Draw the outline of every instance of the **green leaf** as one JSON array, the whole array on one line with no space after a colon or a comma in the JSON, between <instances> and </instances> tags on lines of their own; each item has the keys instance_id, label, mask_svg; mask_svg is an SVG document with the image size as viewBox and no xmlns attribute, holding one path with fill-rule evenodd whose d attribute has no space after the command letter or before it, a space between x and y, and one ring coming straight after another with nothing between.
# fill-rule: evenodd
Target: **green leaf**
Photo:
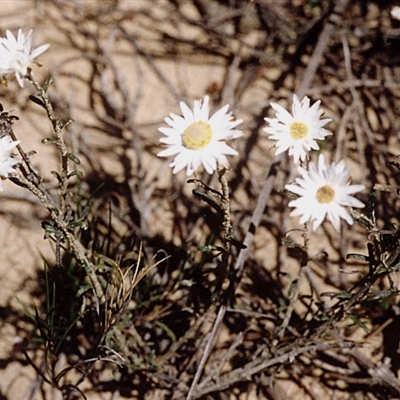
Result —
<instances>
[{"instance_id":1,"label":"green leaf","mask_svg":"<svg viewBox=\"0 0 400 400\"><path fill-rule=\"evenodd\" d=\"M392 272L398 271L400 268L400 263L395 264L393 267L391 267Z\"/></svg>"},{"instance_id":2,"label":"green leaf","mask_svg":"<svg viewBox=\"0 0 400 400\"><path fill-rule=\"evenodd\" d=\"M70 331L82 317L84 314L85 313L80 313L71 323L67 328L59 340L57 345L55 347L55 353L56 355L59 351L60 347L64 341Z\"/></svg>"},{"instance_id":3,"label":"green leaf","mask_svg":"<svg viewBox=\"0 0 400 400\"><path fill-rule=\"evenodd\" d=\"M27 305L21 300L17 297L16 298L17 300L23 308L26 315L33 323L33 324L37 325L38 323L36 315L30 311Z\"/></svg>"},{"instance_id":4,"label":"green leaf","mask_svg":"<svg viewBox=\"0 0 400 400\"><path fill-rule=\"evenodd\" d=\"M346 255L346 259L349 260L356 260L365 262L369 262L369 257L365 255L354 253L350 253Z\"/></svg>"},{"instance_id":5,"label":"green leaf","mask_svg":"<svg viewBox=\"0 0 400 400\"><path fill-rule=\"evenodd\" d=\"M298 282L298 278L294 279L291 283L289 287L288 294L291 297L294 291L297 286Z\"/></svg>"},{"instance_id":6,"label":"green leaf","mask_svg":"<svg viewBox=\"0 0 400 400\"><path fill-rule=\"evenodd\" d=\"M60 184L64 183L63 182L63 181L59 173L55 171L50 171L52 175L54 175L57 179Z\"/></svg>"},{"instance_id":7,"label":"green leaf","mask_svg":"<svg viewBox=\"0 0 400 400\"><path fill-rule=\"evenodd\" d=\"M343 299L348 299L352 298L352 294L348 292L341 292L336 294L332 297L334 298Z\"/></svg>"},{"instance_id":8,"label":"green leaf","mask_svg":"<svg viewBox=\"0 0 400 400\"><path fill-rule=\"evenodd\" d=\"M55 233L59 230L57 228L50 223L45 221L44 220L41 224L42 228L46 231L45 232L51 233Z\"/></svg>"},{"instance_id":9,"label":"green leaf","mask_svg":"<svg viewBox=\"0 0 400 400\"><path fill-rule=\"evenodd\" d=\"M159 321L155 321L155 324L164 330L167 334L172 340L174 343L176 340L176 336L172 330L166 325L163 323Z\"/></svg>"},{"instance_id":10,"label":"green leaf","mask_svg":"<svg viewBox=\"0 0 400 400\"><path fill-rule=\"evenodd\" d=\"M195 283L193 280L192 280L183 279L180 283L181 286L186 287L191 287L196 284Z\"/></svg>"},{"instance_id":11,"label":"green leaf","mask_svg":"<svg viewBox=\"0 0 400 400\"><path fill-rule=\"evenodd\" d=\"M229 238L228 241L235 247L242 250L247 248L247 246L243 243L233 238Z\"/></svg>"},{"instance_id":12,"label":"green leaf","mask_svg":"<svg viewBox=\"0 0 400 400\"><path fill-rule=\"evenodd\" d=\"M69 153L67 155L69 159L75 163L77 165L81 164L80 163L80 162L79 158L74 155L75 154Z\"/></svg>"},{"instance_id":13,"label":"green leaf","mask_svg":"<svg viewBox=\"0 0 400 400\"><path fill-rule=\"evenodd\" d=\"M285 299L280 297L278 300L279 304L279 306L278 311L280 312L286 310L287 306Z\"/></svg>"},{"instance_id":14,"label":"green leaf","mask_svg":"<svg viewBox=\"0 0 400 400\"><path fill-rule=\"evenodd\" d=\"M69 229L70 228L75 228L77 227L82 228L84 224L85 226L85 221L73 221L68 224Z\"/></svg>"},{"instance_id":15,"label":"green leaf","mask_svg":"<svg viewBox=\"0 0 400 400\"><path fill-rule=\"evenodd\" d=\"M195 196L199 198L208 204L221 215L223 215L223 212L220 206L219 205L213 198L206 194L196 189L193 189L192 192Z\"/></svg>"},{"instance_id":16,"label":"green leaf","mask_svg":"<svg viewBox=\"0 0 400 400\"><path fill-rule=\"evenodd\" d=\"M391 306L393 298L399 295L400 291L396 290L385 296L384 296L380 299L381 301L381 305L382 309L386 310Z\"/></svg>"},{"instance_id":17,"label":"green leaf","mask_svg":"<svg viewBox=\"0 0 400 400\"><path fill-rule=\"evenodd\" d=\"M44 108L45 110L46 108L46 107L43 101L37 97L32 95L30 95L29 98L32 102Z\"/></svg>"},{"instance_id":18,"label":"green leaf","mask_svg":"<svg viewBox=\"0 0 400 400\"><path fill-rule=\"evenodd\" d=\"M91 289L91 285L89 284L84 285L80 286L79 290L77 291L76 296L78 298L84 293Z\"/></svg>"},{"instance_id":19,"label":"green leaf","mask_svg":"<svg viewBox=\"0 0 400 400\"><path fill-rule=\"evenodd\" d=\"M83 172L79 170L76 170L71 172L67 175L67 179L72 178L70 177L77 176L78 178L82 178L83 174Z\"/></svg>"},{"instance_id":20,"label":"green leaf","mask_svg":"<svg viewBox=\"0 0 400 400\"><path fill-rule=\"evenodd\" d=\"M349 316L352 321L367 333L370 333L370 330L358 317L351 315Z\"/></svg>"},{"instance_id":21,"label":"green leaf","mask_svg":"<svg viewBox=\"0 0 400 400\"><path fill-rule=\"evenodd\" d=\"M38 153L34 150L31 150L26 153L28 157L30 157L37 154Z\"/></svg>"},{"instance_id":22,"label":"green leaf","mask_svg":"<svg viewBox=\"0 0 400 400\"><path fill-rule=\"evenodd\" d=\"M224 250L222 247L213 245L208 245L204 246L200 246L199 245L198 250L204 252L221 251L225 251Z\"/></svg>"},{"instance_id":23,"label":"green leaf","mask_svg":"<svg viewBox=\"0 0 400 400\"><path fill-rule=\"evenodd\" d=\"M43 87L44 91L47 92L49 87L53 82L53 78L51 77L50 77L44 82Z\"/></svg>"},{"instance_id":24,"label":"green leaf","mask_svg":"<svg viewBox=\"0 0 400 400\"><path fill-rule=\"evenodd\" d=\"M55 138L45 138L41 140L42 144L55 144L57 143L57 139Z\"/></svg>"},{"instance_id":25,"label":"green leaf","mask_svg":"<svg viewBox=\"0 0 400 400\"><path fill-rule=\"evenodd\" d=\"M223 197L222 193L212 188L199 179L189 179L188 178L187 183L192 183L196 184L207 191L221 198Z\"/></svg>"},{"instance_id":26,"label":"green leaf","mask_svg":"<svg viewBox=\"0 0 400 400\"><path fill-rule=\"evenodd\" d=\"M329 318L328 314L324 312L321 313L313 316L314 321L315 320L321 322L327 321Z\"/></svg>"},{"instance_id":27,"label":"green leaf","mask_svg":"<svg viewBox=\"0 0 400 400\"><path fill-rule=\"evenodd\" d=\"M340 299L350 299L352 296L352 294L347 292L338 292L340 293L332 292L324 292L319 295L322 297L330 297L332 300L333 298Z\"/></svg>"}]
</instances>

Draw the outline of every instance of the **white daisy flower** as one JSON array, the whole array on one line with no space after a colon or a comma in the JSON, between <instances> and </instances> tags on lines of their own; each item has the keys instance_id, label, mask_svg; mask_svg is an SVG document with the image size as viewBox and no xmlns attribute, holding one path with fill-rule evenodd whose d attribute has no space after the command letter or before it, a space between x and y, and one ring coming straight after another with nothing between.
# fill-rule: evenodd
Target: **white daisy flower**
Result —
<instances>
[{"instance_id":1,"label":"white daisy flower","mask_svg":"<svg viewBox=\"0 0 400 400\"><path fill-rule=\"evenodd\" d=\"M276 103L271 103L272 108L276 111L276 118L264 118L271 125L263 129L266 133L270 134L269 139L276 140L276 145L277 149L275 154L277 155L289 149L289 155L294 157L294 163L299 163L299 160L305 161L307 154L311 149L317 150L320 148L315 140L323 140L327 136L333 133L323 128L332 119L319 119L324 112L319 109L320 101L315 102L310 108L310 99L305 96L301 102L295 94L293 97L292 114Z\"/></svg>"},{"instance_id":2,"label":"white daisy flower","mask_svg":"<svg viewBox=\"0 0 400 400\"><path fill-rule=\"evenodd\" d=\"M5 136L0 139L0 177L3 179L8 178L11 173L12 175L15 171L14 167L19 161L19 160L10 156L11 153L20 142L19 140L13 142L9 136ZM2 181L0 178L0 191L3 191Z\"/></svg>"},{"instance_id":3,"label":"white daisy flower","mask_svg":"<svg viewBox=\"0 0 400 400\"><path fill-rule=\"evenodd\" d=\"M179 102L183 117L171 113L164 121L171 127L162 127L158 130L167 136L160 139L161 142L167 144L168 148L156 155L162 157L166 157L176 155L175 159L170 165L173 169L174 174L178 172L186 167L187 176L192 175L198 168L202 164L206 171L210 174L217 168L217 162L221 165L229 165L226 155L237 155L238 153L224 142L238 137L242 135L241 131L235 129L243 120L233 120L231 111L228 113L229 105L226 105L209 118L209 97L205 95L203 102L195 101L193 111L183 102Z\"/></svg>"},{"instance_id":4,"label":"white daisy flower","mask_svg":"<svg viewBox=\"0 0 400 400\"><path fill-rule=\"evenodd\" d=\"M340 231L340 218L346 220L350 225L353 224L353 220L345 208L345 206L362 208L365 204L350 195L365 189L364 185L349 185L349 171L346 167L343 161L327 165L323 155L320 155L318 161L318 168L312 161L309 166L309 171L301 167L297 167L302 177L303 178L296 178L296 184L291 184L285 185L286 189L300 196L299 198L290 202L288 206L296 208L289 215L296 216L301 216L300 223L304 223L308 221L313 221L312 229L315 230L319 227L326 216L331 222L336 230Z\"/></svg>"},{"instance_id":5,"label":"white daisy flower","mask_svg":"<svg viewBox=\"0 0 400 400\"><path fill-rule=\"evenodd\" d=\"M0 38L0 73L4 74L9 73L15 73L18 83L22 88L24 85L24 78L27 73L27 70L29 66L34 60L37 57L48 49L50 45L46 44L42 45L35 49L31 49L32 39L32 31L31 29L26 37L20 28L16 40L15 36L8 30L6 30L6 38Z\"/></svg>"}]
</instances>

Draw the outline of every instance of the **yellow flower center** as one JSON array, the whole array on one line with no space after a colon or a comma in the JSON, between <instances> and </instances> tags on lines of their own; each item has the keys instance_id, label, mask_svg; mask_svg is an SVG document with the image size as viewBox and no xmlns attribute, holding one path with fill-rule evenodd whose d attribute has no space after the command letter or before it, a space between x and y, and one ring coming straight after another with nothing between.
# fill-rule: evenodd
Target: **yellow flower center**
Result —
<instances>
[{"instance_id":1,"label":"yellow flower center","mask_svg":"<svg viewBox=\"0 0 400 400\"><path fill-rule=\"evenodd\" d=\"M301 122L296 121L291 123L290 128L290 133L291 137L295 140L299 140L304 138L308 135L308 131L309 129L307 124L302 122Z\"/></svg>"},{"instance_id":2,"label":"yellow flower center","mask_svg":"<svg viewBox=\"0 0 400 400\"><path fill-rule=\"evenodd\" d=\"M184 130L182 138L182 144L187 148L193 150L198 150L202 149L207 146L210 142L212 138L213 134L212 130L211 125L207 123L202 121L198 121L193 123Z\"/></svg>"},{"instance_id":3,"label":"yellow flower center","mask_svg":"<svg viewBox=\"0 0 400 400\"><path fill-rule=\"evenodd\" d=\"M319 203L326 204L332 202L335 196L335 192L333 188L332 187L328 185L324 185L317 190L316 197Z\"/></svg>"}]
</instances>

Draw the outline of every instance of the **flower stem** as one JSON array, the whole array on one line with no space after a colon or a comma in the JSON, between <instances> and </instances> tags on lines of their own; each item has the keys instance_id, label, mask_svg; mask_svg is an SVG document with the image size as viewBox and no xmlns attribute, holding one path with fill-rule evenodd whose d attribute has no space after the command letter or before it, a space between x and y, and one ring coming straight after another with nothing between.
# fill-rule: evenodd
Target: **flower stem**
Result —
<instances>
[{"instance_id":1,"label":"flower stem","mask_svg":"<svg viewBox=\"0 0 400 400\"><path fill-rule=\"evenodd\" d=\"M223 248L224 250L222 254L221 264L218 272L218 279L215 291L216 295L221 292L222 287L225 280L227 278L229 267L231 252L231 242L233 230L231 222L230 213L230 200L228 184L225 175L227 169L218 165L217 169L219 181L221 186L221 207L223 214Z\"/></svg>"},{"instance_id":2,"label":"flower stem","mask_svg":"<svg viewBox=\"0 0 400 400\"><path fill-rule=\"evenodd\" d=\"M221 208L223 212L223 230L224 244L224 248L228 253L231 247L232 231L233 231L230 216L230 201L228 184L225 176L226 170L224 167L218 166L218 172L219 180L221 187L222 198L221 199Z\"/></svg>"}]
</instances>

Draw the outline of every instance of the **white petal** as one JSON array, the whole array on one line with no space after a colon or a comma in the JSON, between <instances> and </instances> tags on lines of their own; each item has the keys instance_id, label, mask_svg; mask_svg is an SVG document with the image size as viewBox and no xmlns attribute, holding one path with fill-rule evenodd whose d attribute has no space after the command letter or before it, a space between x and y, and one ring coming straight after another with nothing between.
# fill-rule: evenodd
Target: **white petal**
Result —
<instances>
[{"instance_id":1,"label":"white petal","mask_svg":"<svg viewBox=\"0 0 400 400\"><path fill-rule=\"evenodd\" d=\"M340 230L340 218L352 225L353 221L345 206L358 207L356 208L365 206L362 202L350 195L364 189L364 185L349 185L348 181L349 171L342 162L338 164L327 164L323 155L320 155L318 161L318 168L312 161L309 165L309 171L299 166L298 170L302 178L296 178L296 182L285 186L286 189L300 196L298 199L289 202L289 206L294 208L290 215L297 216L301 216L300 223L311 221L313 229L317 229L320 225L325 217L327 216L336 230ZM329 186L334 189L335 195L329 203L319 203L317 196L318 189L324 186Z\"/></svg>"},{"instance_id":2,"label":"white petal","mask_svg":"<svg viewBox=\"0 0 400 400\"><path fill-rule=\"evenodd\" d=\"M48 49L50 46L50 44L43 44L34 50L31 54L31 58L33 59L37 57L41 54L48 50Z\"/></svg>"},{"instance_id":3,"label":"white petal","mask_svg":"<svg viewBox=\"0 0 400 400\"><path fill-rule=\"evenodd\" d=\"M194 103L193 111L182 101L180 105L183 116L172 114L164 120L170 127L160 127L158 130L165 135L159 141L170 146L156 155L163 157L175 155L175 159L170 165L173 169L174 174L185 168L187 175L191 175L202 165L207 172L211 174L217 169L217 162L225 165L229 165L225 155L238 155L237 151L226 144L225 141L242 136L241 130L232 129L240 124L242 120L233 120L230 112L228 112L229 105L223 107L209 118L209 97L205 96L202 102L196 100ZM189 125L196 121L201 121L209 124L211 128L212 136L206 145L197 150L189 149L184 146L182 140L182 135Z\"/></svg>"}]
</instances>

